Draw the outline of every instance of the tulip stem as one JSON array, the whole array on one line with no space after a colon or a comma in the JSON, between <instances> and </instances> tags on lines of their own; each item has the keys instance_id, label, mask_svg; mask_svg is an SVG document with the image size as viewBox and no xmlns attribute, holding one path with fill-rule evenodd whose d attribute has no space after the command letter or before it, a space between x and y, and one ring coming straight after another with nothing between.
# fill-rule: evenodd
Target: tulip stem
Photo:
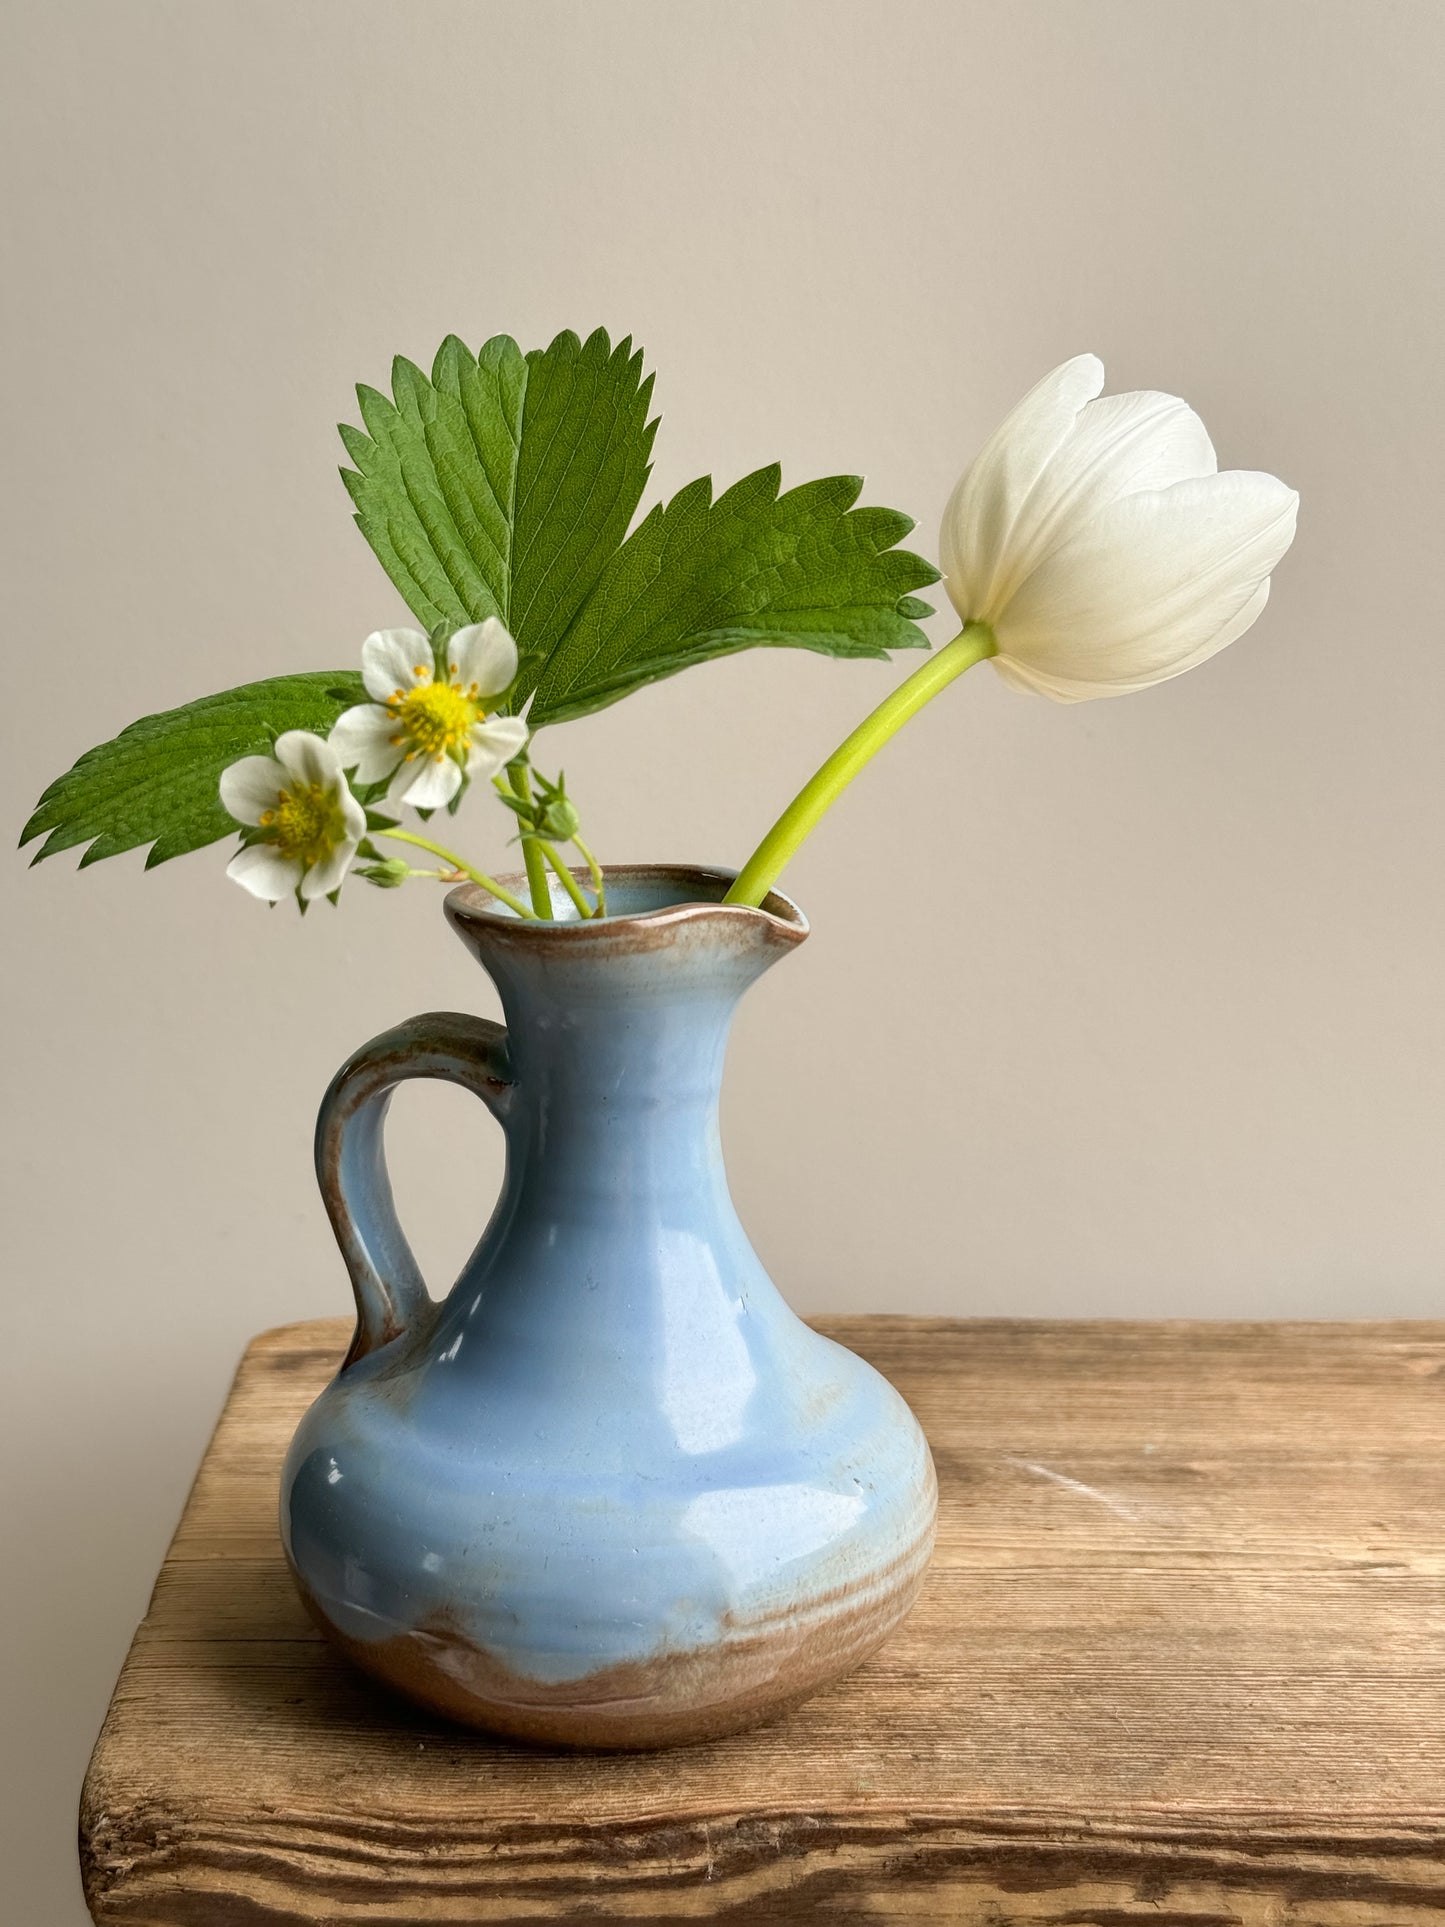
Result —
<instances>
[{"instance_id":1,"label":"tulip stem","mask_svg":"<svg viewBox=\"0 0 1445 1927\"><path fill-rule=\"evenodd\" d=\"M509 892L494 879L468 864L457 854L419 835L395 827L371 833L415 846L445 861L510 908L520 917L534 919L534 911Z\"/></svg>"},{"instance_id":2,"label":"tulip stem","mask_svg":"<svg viewBox=\"0 0 1445 1927\"><path fill-rule=\"evenodd\" d=\"M793 855L830 806L871 758L918 710L967 669L997 653L997 641L987 624L971 622L945 647L929 656L912 675L892 691L829 757L778 818L725 895L724 903L759 906Z\"/></svg>"}]
</instances>

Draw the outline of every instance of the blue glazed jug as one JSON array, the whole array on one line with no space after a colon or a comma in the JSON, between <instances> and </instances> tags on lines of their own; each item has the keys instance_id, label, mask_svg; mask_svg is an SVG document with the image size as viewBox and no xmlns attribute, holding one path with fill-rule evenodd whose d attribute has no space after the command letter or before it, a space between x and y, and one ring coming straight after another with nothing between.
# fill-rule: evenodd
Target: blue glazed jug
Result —
<instances>
[{"instance_id":1,"label":"blue glazed jug","mask_svg":"<svg viewBox=\"0 0 1445 1927\"><path fill-rule=\"evenodd\" d=\"M317 1173L357 1298L358 1328L345 1364L300 1425L283 1471L284 1548L305 1601L325 1632L366 1671L434 1711L504 1734L570 1745L648 1747L714 1736L764 1719L854 1667L904 1615L919 1589L933 1542L936 1484L926 1440L902 1398L873 1368L797 1319L765 1274L731 1207L719 1144L718 1099L727 1033L742 991L808 933L802 913L777 893L760 909L723 905L727 873L639 866L607 873L608 916L580 923L560 896L556 922L522 920L471 885L447 897L448 920L498 986L507 1025L449 1012L418 1017L366 1045L340 1071L320 1108ZM488 1228L448 1298L432 1303L394 1214L381 1138L394 1086L416 1076L452 1079L481 1096L506 1133L507 1175Z\"/></svg>"}]
</instances>

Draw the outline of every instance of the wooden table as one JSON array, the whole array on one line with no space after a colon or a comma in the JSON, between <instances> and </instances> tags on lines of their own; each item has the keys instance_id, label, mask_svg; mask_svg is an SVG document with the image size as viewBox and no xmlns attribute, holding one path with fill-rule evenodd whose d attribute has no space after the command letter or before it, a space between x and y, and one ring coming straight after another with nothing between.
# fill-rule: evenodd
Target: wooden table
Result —
<instances>
[{"instance_id":1,"label":"wooden table","mask_svg":"<svg viewBox=\"0 0 1445 1927\"><path fill-rule=\"evenodd\" d=\"M268 1332L249 1349L121 1677L86 1780L80 1838L93 1917L134 1927L359 1927L611 1919L755 1923L942 1922L1381 1927L1445 1913L1445 1324L1139 1324L840 1318L819 1323L884 1369L911 1401L933 1443L943 1492L937 1560L914 1617L867 1668L769 1729L664 1755L576 1755L526 1750L447 1727L380 1695L324 1646L296 1603L278 1548L274 1518L278 1465L296 1419L336 1366L349 1332L339 1321Z\"/></svg>"}]
</instances>

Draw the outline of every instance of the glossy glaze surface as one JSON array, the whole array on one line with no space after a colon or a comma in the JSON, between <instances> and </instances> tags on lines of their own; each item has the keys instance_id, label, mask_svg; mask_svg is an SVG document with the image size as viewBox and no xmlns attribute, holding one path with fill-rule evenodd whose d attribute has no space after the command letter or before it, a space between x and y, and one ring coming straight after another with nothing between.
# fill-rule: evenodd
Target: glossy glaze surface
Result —
<instances>
[{"instance_id":1,"label":"glossy glaze surface","mask_svg":"<svg viewBox=\"0 0 1445 1927\"><path fill-rule=\"evenodd\" d=\"M507 1028L452 1013L416 1019L359 1052L331 1087L318 1126L318 1171L358 1295L359 1329L349 1362L300 1427L284 1471L282 1521L288 1556L313 1613L353 1658L403 1691L462 1720L533 1738L577 1744L648 1745L700 1737L761 1719L857 1663L911 1604L931 1548L936 1488L926 1442L902 1399L870 1366L798 1321L765 1274L735 1215L723 1170L716 1111L727 1035L736 1001L758 974L807 935L802 914L777 895L760 911L720 905L727 876L697 870L609 872L610 918L589 924L525 924L470 887L447 899L450 922L499 986ZM444 1304L428 1300L391 1212L380 1129L391 1086L406 1075L451 1076L484 1097L507 1134L507 1177L485 1235Z\"/></svg>"}]
</instances>

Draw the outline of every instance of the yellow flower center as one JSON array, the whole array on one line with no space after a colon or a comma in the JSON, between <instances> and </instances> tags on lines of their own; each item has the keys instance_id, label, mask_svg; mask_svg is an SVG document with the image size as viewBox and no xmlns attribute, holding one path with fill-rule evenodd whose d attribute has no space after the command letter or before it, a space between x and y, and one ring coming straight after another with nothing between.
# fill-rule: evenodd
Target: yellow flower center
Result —
<instances>
[{"instance_id":1,"label":"yellow flower center","mask_svg":"<svg viewBox=\"0 0 1445 1927\"><path fill-rule=\"evenodd\" d=\"M317 783L299 785L281 791L275 808L262 816L262 824L284 858L300 861L308 868L328 857L346 837L346 825L337 790Z\"/></svg>"},{"instance_id":2,"label":"yellow flower center","mask_svg":"<svg viewBox=\"0 0 1445 1927\"><path fill-rule=\"evenodd\" d=\"M465 746L480 712L480 704L451 683L434 681L395 695L386 705L399 724L399 739L406 742L409 756L421 755L438 759Z\"/></svg>"}]
</instances>

